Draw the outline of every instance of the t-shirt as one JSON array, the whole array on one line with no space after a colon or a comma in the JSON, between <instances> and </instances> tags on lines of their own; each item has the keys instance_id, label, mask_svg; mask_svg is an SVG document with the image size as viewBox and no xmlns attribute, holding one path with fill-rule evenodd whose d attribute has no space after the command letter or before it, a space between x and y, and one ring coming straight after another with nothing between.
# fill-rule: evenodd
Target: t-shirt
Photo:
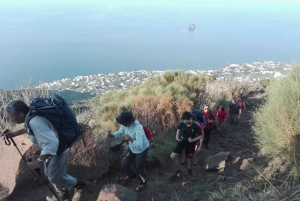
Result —
<instances>
[{"instance_id":1,"label":"t-shirt","mask_svg":"<svg viewBox=\"0 0 300 201\"><path fill-rule=\"evenodd\" d=\"M235 103L237 104L232 104L232 102L229 106L230 112L230 114L239 114L239 110L240 108L239 104Z\"/></svg>"},{"instance_id":2,"label":"t-shirt","mask_svg":"<svg viewBox=\"0 0 300 201\"><path fill-rule=\"evenodd\" d=\"M212 129L213 127L213 123L208 123L208 119L213 120L215 120L215 115L210 111L208 112L204 112L203 115L205 117L206 121L205 129Z\"/></svg>"},{"instance_id":3,"label":"t-shirt","mask_svg":"<svg viewBox=\"0 0 300 201\"><path fill-rule=\"evenodd\" d=\"M244 109L244 103L243 102L239 102L239 105L242 110Z\"/></svg>"},{"instance_id":4,"label":"t-shirt","mask_svg":"<svg viewBox=\"0 0 300 201\"><path fill-rule=\"evenodd\" d=\"M189 127L184 124L181 120L177 128L178 129L181 131L180 134L181 139L185 139L186 141L190 136L192 139L202 134L200 127L198 123L193 121L193 123Z\"/></svg>"},{"instance_id":5,"label":"t-shirt","mask_svg":"<svg viewBox=\"0 0 300 201\"><path fill-rule=\"evenodd\" d=\"M216 112L217 114L217 120L220 122L224 122L227 115L228 115L226 110L222 111L218 109Z\"/></svg>"}]
</instances>

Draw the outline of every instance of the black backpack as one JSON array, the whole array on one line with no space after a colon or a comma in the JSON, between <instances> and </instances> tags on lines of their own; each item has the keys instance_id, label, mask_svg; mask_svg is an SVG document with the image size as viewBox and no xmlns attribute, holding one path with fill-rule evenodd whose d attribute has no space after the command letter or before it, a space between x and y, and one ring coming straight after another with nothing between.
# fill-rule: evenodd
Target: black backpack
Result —
<instances>
[{"instance_id":1,"label":"black backpack","mask_svg":"<svg viewBox=\"0 0 300 201\"><path fill-rule=\"evenodd\" d=\"M184 123L183 119L182 121L181 119L180 124L181 132L180 137L185 140L189 139L188 138L188 136L185 136L185 131L187 127ZM193 121L192 126L192 131L194 134L193 138L196 137L195 134L197 129L197 125L199 127L195 121Z\"/></svg>"},{"instance_id":2,"label":"black backpack","mask_svg":"<svg viewBox=\"0 0 300 201\"><path fill-rule=\"evenodd\" d=\"M57 155L61 155L66 149L71 147L72 145L77 139L80 134L82 135L83 143L84 141L82 133L82 130L77 121L75 114L70 108L63 98L57 95L54 95L50 98L37 98L33 99L29 107L29 111L26 117L25 123L24 125L25 129L28 134L33 134L29 124L30 120L37 115L42 116L48 119L55 127L58 133L59 140L59 144L57 152Z\"/></svg>"}]
</instances>

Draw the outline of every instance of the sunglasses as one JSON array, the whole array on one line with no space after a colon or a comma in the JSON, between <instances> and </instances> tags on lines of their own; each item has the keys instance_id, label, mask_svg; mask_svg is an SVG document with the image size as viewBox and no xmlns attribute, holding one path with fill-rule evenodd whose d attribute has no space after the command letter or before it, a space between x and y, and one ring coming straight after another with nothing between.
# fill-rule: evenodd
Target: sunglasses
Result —
<instances>
[{"instance_id":1,"label":"sunglasses","mask_svg":"<svg viewBox=\"0 0 300 201\"><path fill-rule=\"evenodd\" d=\"M204 110L208 110L210 108L204 108Z\"/></svg>"}]
</instances>

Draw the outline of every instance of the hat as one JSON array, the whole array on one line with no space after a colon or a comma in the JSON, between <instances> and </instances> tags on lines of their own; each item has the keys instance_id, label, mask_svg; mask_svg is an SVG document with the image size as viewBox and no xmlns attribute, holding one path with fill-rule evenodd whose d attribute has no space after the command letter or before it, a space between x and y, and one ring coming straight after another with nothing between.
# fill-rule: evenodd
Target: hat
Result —
<instances>
[{"instance_id":1,"label":"hat","mask_svg":"<svg viewBox=\"0 0 300 201\"><path fill-rule=\"evenodd\" d=\"M131 125L135 120L135 118L131 112L127 111L123 112L116 118L116 120L119 124L126 125Z\"/></svg>"}]
</instances>

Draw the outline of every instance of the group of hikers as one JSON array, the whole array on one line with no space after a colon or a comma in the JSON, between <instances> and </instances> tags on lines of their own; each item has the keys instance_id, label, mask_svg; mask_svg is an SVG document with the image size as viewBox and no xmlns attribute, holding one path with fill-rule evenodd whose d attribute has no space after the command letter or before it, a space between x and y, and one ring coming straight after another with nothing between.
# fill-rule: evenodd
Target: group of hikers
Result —
<instances>
[{"instance_id":1,"label":"group of hikers","mask_svg":"<svg viewBox=\"0 0 300 201\"><path fill-rule=\"evenodd\" d=\"M179 154L184 151L184 156L188 162L188 177L192 177L192 163L194 159L194 165L197 165L196 153L201 151L202 147L209 148L210 134L215 129L221 131L225 130L226 118L229 114L229 122L231 126L231 131L234 130L245 107L243 100L239 98L238 100L232 100L227 112L223 106L220 106L215 112L211 111L208 105L204 105L203 110L195 109L191 111L186 111L181 114L181 120L178 124L176 132L175 139L178 141L170 157L176 169L173 175L169 175L170 179L180 178L182 175L178 159ZM29 120L31 130L28 136L35 147L41 151L39 157L27 163L31 169L36 169L43 165L45 174L51 183L55 188L57 194L45 197L47 201L61 201L70 199L72 196L72 201L80 200L81 195L87 184L86 181L78 179L67 174L68 158L70 148L65 149L60 155L56 155L59 144L59 135L56 128L48 118L38 115ZM114 134L108 133L108 138L117 138L123 136L128 143L121 162L121 168L126 173L126 177L122 180L125 185L133 181L133 179L138 178L139 184L135 190L140 193L146 189L148 180L145 168L145 165L148 154L149 142L145 134L143 126L134 116L130 111L124 111L115 119L121 126ZM20 124L25 122L29 111L29 106L24 102L20 100L11 100L5 107L5 111L12 122ZM26 133L28 131L25 127L16 131L0 134L6 138L12 138ZM135 160L135 168L132 166ZM70 191L74 190L74 196Z\"/></svg>"}]
</instances>

